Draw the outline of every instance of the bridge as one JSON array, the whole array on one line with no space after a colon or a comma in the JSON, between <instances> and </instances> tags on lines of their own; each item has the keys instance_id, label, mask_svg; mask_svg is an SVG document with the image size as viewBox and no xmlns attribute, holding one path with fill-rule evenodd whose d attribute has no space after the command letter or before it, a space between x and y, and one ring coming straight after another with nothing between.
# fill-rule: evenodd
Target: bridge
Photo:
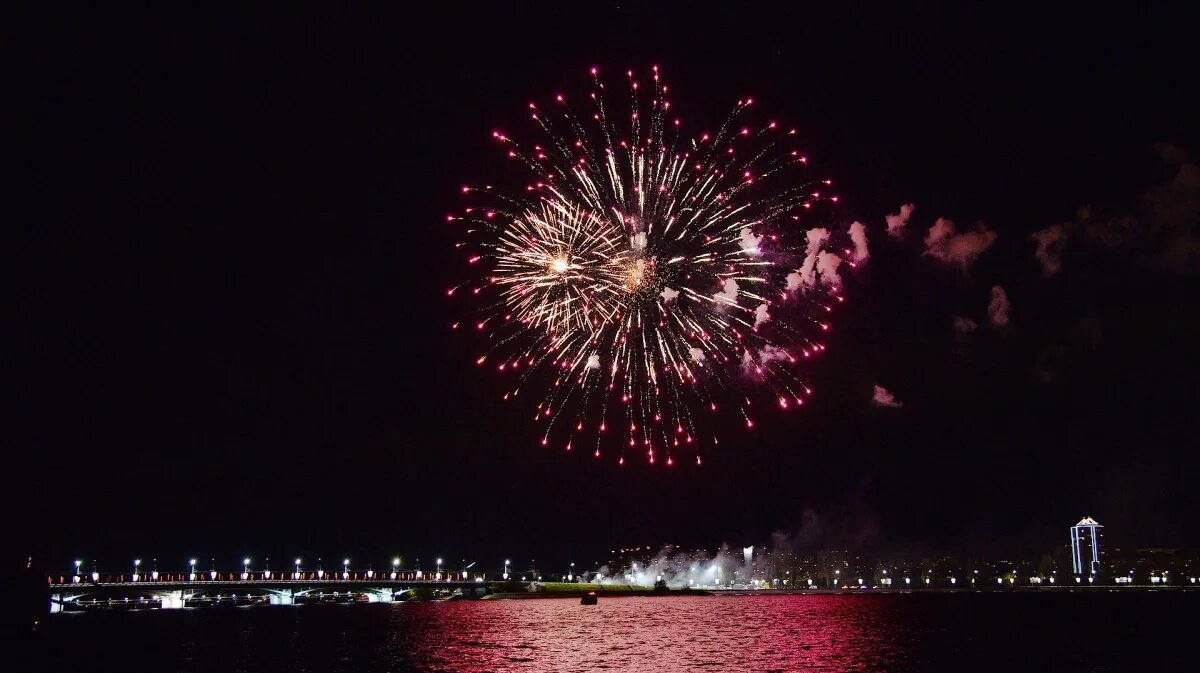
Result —
<instances>
[{"instance_id":1,"label":"bridge","mask_svg":"<svg viewBox=\"0 0 1200 673\"><path fill-rule=\"evenodd\" d=\"M432 575L416 571L327 573L323 571L278 573L268 571L229 573L210 572L204 573L157 573L101 576L95 572L91 576L47 577L50 613L95 609L169 609L266 604L277 605L342 602L384 602L403 601L419 593L437 597L482 597L488 589L485 576L465 577L466 573Z\"/></svg>"}]
</instances>

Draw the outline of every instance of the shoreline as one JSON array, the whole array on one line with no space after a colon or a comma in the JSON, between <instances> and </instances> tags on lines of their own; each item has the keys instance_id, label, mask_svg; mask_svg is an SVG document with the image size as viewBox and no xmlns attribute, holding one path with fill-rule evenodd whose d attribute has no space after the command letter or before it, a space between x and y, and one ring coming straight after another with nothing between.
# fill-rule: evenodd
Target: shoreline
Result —
<instances>
[{"instance_id":1,"label":"shoreline","mask_svg":"<svg viewBox=\"0 0 1200 673\"><path fill-rule=\"evenodd\" d=\"M832 589L828 588L806 589L710 589L675 588L656 592L649 588L635 589L551 589L535 591L499 591L490 593L477 600L513 600L571 598L580 598L590 591L595 591L598 597L661 597L684 596L788 596L811 595L864 595L881 594L896 595L919 594L1040 594L1099 593L1179 593L1200 592L1200 587L1184 586L1140 587L1021 587L1000 589L980 588L911 588Z\"/></svg>"}]
</instances>

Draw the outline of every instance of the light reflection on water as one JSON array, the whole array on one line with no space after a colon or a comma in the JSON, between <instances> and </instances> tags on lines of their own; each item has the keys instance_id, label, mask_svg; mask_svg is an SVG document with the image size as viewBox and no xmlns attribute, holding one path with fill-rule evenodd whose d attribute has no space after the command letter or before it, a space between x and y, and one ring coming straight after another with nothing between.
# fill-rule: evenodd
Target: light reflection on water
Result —
<instances>
[{"instance_id":1,"label":"light reflection on water","mask_svg":"<svg viewBox=\"0 0 1200 673\"><path fill-rule=\"evenodd\" d=\"M412 641L414 660L439 668L467 671L495 671L535 664L544 670L578 671L595 670L650 671L708 669L789 670L818 667L833 670L863 670L896 660L900 645L882 635L896 633L902 626L888 610L863 609L860 601L807 600L803 597L692 597L651 599L633 597L604 599L596 607L586 608L571 600L520 601L479 605L457 603L442 610L421 609L396 615L399 621L426 620L430 627Z\"/></svg>"},{"instance_id":2,"label":"light reflection on water","mask_svg":"<svg viewBox=\"0 0 1200 673\"><path fill-rule=\"evenodd\" d=\"M134 613L55 615L35 639L46 670L200 671L458 671L799 671L1140 671L1161 669L1186 653L1185 629L1200 600L1200 594L1062 594L965 594L660 597L601 598L598 606L581 606L576 599L549 599L160 611Z\"/></svg>"}]
</instances>

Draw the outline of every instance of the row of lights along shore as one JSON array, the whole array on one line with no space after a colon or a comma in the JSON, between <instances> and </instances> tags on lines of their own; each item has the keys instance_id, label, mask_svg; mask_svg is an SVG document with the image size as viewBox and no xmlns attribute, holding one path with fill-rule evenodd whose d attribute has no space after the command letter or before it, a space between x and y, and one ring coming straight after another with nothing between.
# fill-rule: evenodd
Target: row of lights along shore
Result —
<instances>
[{"instance_id":1,"label":"row of lights along shore","mask_svg":"<svg viewBox=\"0 0 1200 673\"><path fill-rule=\"evenodd\" d=\"M392 558L390 575L376 574L372 568L352 574L349 557L344 559L341 573L326 573L319 558L316 571L304 571L301 558L295 558L292 573L275 572L266 567L257 571L251 570L252 558L244 557L242 571L236 578L245 581L355 580L362 581L378 580L465 581L485 582L486 574L476 574L472 579L467 571L474 563L457 572L442 572L443 558L436 558L434 573L402 569L400 557ZM903 587L941 585L958 586L959 578L954 575L938 577L933 568L916 578L906 576L894 579L885 568L880 577L869 580L859 577L852 579L842 577L841 570L834 570L833 587L861 589L879 587L889 588L901 582ZM157 559L150 573L142 573L142 559L133 559L129 581L137 582L182 581L182 573L162 576L157 569ZM197 572L197 559L191 557L186 580L192 582L236 579L232 572L222 578L213 561L212 568L206 572ZM1030 585L1055 585L1058 578L1078 585L1094 585L1097 579L1096 575L1059 578L1055 572L1046 577L1035 575L1027 578ZM782 582L783 588L801 588L806 580L808 589L818 588L813 578L793 582L789 578ZM1168 584L1168 570L1148 573L1149 584ZM86 581L82 570L83 560L75 560L71 582L77 584ZM1110 579L1120 586L1134 584L1134 570ZM1016 585L1019 579L1014 573L995 578L996 585ZM750 581L754 588L779 587L780 580L756 580ZM510 571L511 560L505 558L501 577L504 581L518 579ZM561 579L569 582L576 581L575 562L570 562L570 567ZM968 574L970 588L983 584L977 570ZM713 567L714 578L710 586L724 585L720 567ZM534 570L531 575L522 575L519 581L543 581L543 577ZM90 581L100 584L101 576L94 560ZM124 582L126 575L106 576L105 581ZM1196 576L1186 578L1192 586L1200 582ZM702 581L699 585L689 579L690 586L706 586ZM636 573L639 565L635 562L632 567ZM578 575L581 581L586 581L586 575ZM633 576L626 574L625 579L630 582Z\"/></svg>"},{"instance_id":2,"label":"row of lights along shore","mask_svg":"<svg viewBox=\"0 0 1200 673\"><path fill-rule=\"evenodd\" d=\"M260 571L251 571L252 558L244 557L240 578L243 582L254 579L269 580L304 579L302 564L303 560L299 557L294 559L294 569L290 576L284 573L277 574L267 567ZM148 573L142 573L142 559L133 559L130 577L131 582L160 581L161 576L156 567ZM206 573L198 573L197 569L198 559L190 558L189 565L188 581L200 581L207 574L209 580L216 580L219 574L215 567ZM402 571L400 557L392 558L390 579L396 580L402 572L411 572L415 579L424 579L427 573L419 569L412 571ZM443 559L439 557L435 562L435 572L430 579L437 581L453 579L454 573L442 572ZM84 581L82 569L83 561L76 559L74 563L73 583L80 583ZM351 579L350 558L345 558L342 565L343 569L339 576L344 580ZM328 575L320 565L314 574L316 579L336 579L337 575ZM92 582L99 582L101 576L94 561L90 578ZM502 577L506 580L510 578L509 568L511 561L506 558ZM376 579L376 572L370 568L363 573L363 579ZM465 569L460 572L460 578L466 580L470 574Z\"/></svg>"}]
</instances>

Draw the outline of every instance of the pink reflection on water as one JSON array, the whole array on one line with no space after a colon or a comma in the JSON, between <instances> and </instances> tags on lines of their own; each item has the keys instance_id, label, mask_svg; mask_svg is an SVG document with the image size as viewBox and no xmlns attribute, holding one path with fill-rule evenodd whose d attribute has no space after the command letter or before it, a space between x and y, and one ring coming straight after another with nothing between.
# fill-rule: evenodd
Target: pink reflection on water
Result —
<instances>
[{"instance_id":1,"label":"pink reflection on water","mask_svg":"<svg viewBox=\"0 0 1200 673\"><path fill-rule=\"evenodd\" d=\"M656 673L691 670L791 671L815 669L837 671L887 670L904 659L905 639L896 637L904 628L899 614L869 597L803 596L602 598L597 606L583 606L571 599L515 600L403 605L394 615L396 629L404 631L408 663L419 670L486 671L652 671Z\"/></svg>"}]
</instances>

